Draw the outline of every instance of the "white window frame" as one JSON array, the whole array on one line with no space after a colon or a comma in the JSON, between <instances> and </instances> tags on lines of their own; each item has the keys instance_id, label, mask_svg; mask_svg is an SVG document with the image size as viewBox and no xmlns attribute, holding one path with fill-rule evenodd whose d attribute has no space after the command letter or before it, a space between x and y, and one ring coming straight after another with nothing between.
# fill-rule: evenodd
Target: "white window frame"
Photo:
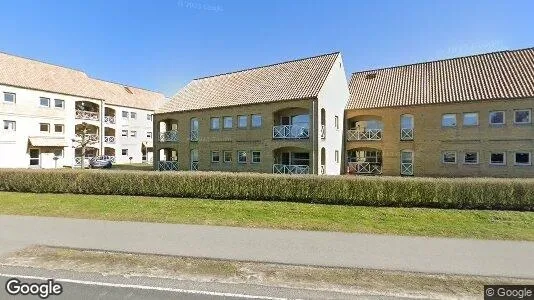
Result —
<instances>
[{"instance_id":1,"label":"white window frame","mask_svg":"<svg viewBox=\"0 0 534 300\"><path fill-rule=\"evenodd\" d=\"M121 130L121 136L124 137L128 137L129 133L128 130L123 130L125 129Z\"/></svg>"},{"instance_id":2,"label":"white window frame","mask_svg":"<svg viewBox=\"0 0 534 300\"><path fill-rule=\"evenodd\" d=\"M339 130L339 116L336 115L334 118L334 123L336 130Z\"/></svg>"},{"instance_id":3,"label":"white window frame","mask_svg":"<svg viewBox=\"0 0 534 300\"><path fill-rule=\"evenodd\" d=\"M441 120L441 127L446 128L454 128L458 126L457 114L453 113L446 113L448 114L443 114ZM446 116L454 116L455 124L450 126L448 126L444 125L444 121Z\"/></svg>"},{"instance_id":4,"label":"white window frame","mask_svg":"<svg viewBox=\"0 0 534 300\"><path fill-rule=\"evenodd\" d=\"M514 154L514 165L517 166L531 166L532 164L532 153L528 151L515 151ZM517 160L517 154L519 153L527 153L529 158L529 162L527 163L518 163Z\"/></svg>"},{"instance_id":5,"label":"white window frame","mask_svg":"<svg viewBox=\"0 0 534 300\"><path fill-rule=\"evenodd\" d=\"M127 111L122 111L121 115L123 119L128 119L129 117L129 112Z\"/></svg>"},{"instance_id":6,"label":"white window frame","mask_svg":"<svg viewBox=\"0 0 534 300\"><path fill-rule=\"evenodd\" d=\"M337 163L339 163L340 162L339 151L340 150L335 150L335 154L334 155L336 164Z\"/></svg>"},{"instance_id":7,"label":"white window frame","mask_svg":"<svg viewBox=\"0 0 534 300\"><path fill-rule=\"evenodd\" d=\"M458 155L457 151L451 150L444 150L446 151L442 151L441 156L441 162L444 164L457 164L458 160ZM454 162L446 162L445 159L445 154L454 154Z\"/></svg>"},{"instance_id":8,"label":"white window frame","mask_svg":"<svg viewBox=\"0 0 534 300\"><path fill-rule=\"evenodd\" d=\"M12 120L3 120L3 130L6 131L11 132L15 132L16 130L16 121ZM12 124L12 126L8 126L10 125L8 124ZM7 126L8 128L6 128ZM11 127L11 130L10 128Z\"/></svg>"},{"instance_id":9,"label":"white window frame","mask_svg":"<svg viewBox=\"0 0 534 300\"><path fill-rule=\"evenodd\" d=\"M210 130L220 130L221 128L221 118L219 117L210 117ZM213 121L216 120L217 120L217 125L216 129L213 125Z\"/></svg>"},{"instance_id":10,"label":"white window frame","mask_svg":"<svg viewBox=\"0 0 534 300\"><path fill-rule=\"evenodd\" d=\"M246 164L248 162L247 155L247 151L243 150L238 150L237 153L237 162L240 164ZM244 153L244 155L245 161L241 161L240 158L243 157L239 154L241 154Z\"/></svg>"},{"instance_id":11,"label":"white window frame","mask_svg":"<svg viewBox=\"0 0 534 300\"><path fill-rule=\"evenodd\" d=\"M133 119L137 119L137 113L135 112L130 112L130 118Z\"/></svg>"},{"instance_id":12,"label":"white window frame","mask_svg":"<svg viewBox=\"0 0 534 300\"><path fill-rule=\"evenodd\" d=\"M233 127L233 117L231 116L224 116L222 119L223 126L221 127L224 129L232 129ZM232 123L230 127L226 127L226 121L227 119L231 120Z\"/></svg>"},{"instance_id":13,"label":"white window frame","mask_svg":"<svg viewBox=\"0 0 534 300\"><path fill-rule=\"evenodd\" d=\"M232 163L232 151L223 151L223 162L226 163ZM227 156L228 153L229 157L229 160L226 160Z\"/></svg>"},{"instance_id":14,"label":"white window frame","mask_svg":"<svg viewBox=\"0 0 534 300\"><path fill-rule=\"evenodd\" d=\"M39 123L40 132L43 132L41 133L45 132L49 133L50 131L50 123ZM41 127L42 125L46 125L48 129L45 131L43 131Z\"/></svg>"},{"instance_id":15,"label":"white window frame","mask_svg":"<svg viewBox=\"0 0 534 300\"><path fill-rule=\"evenodd\" d=\"M137 131L131 130L130 133L130 137L137 137Z\"/></svg>"},{"instance_id":16,"label":"white window frame","mask_svg":"<svg viewBox=\"0 0 534 300\"><path fill-rule=\"evenodd\" d=\"M256 151L251 151L251 163L256 164L261 163L261 151L255 150ZM258 156L259 160L257 161L254 160L255 156L254 155L255 153L259 155Z\"/></svg>"},{"instance_id":17,"label":"white window frame","mask_svg":"<svg viewBox=\"0 0 534 300\"><path fill-rule=\"evenodd\" d=\"M248 127L248 115L238 115L237 118L237 128L242 129L247 129ZM241 119L245 118L243 119L245 119L245 126L241 126Z\"/></svg>"},{"instance_id":18,"label":"white window frame","mask_svg":"<svg viewBox=\"0 0 534 300\"><path fill-rule=\"evenodd\" d=\"M514 124L531 124L532 120L532 110L530 109L517 109L515 110L514 111ZM529 120L526 122L517 122L516 119L516 113L519 112L524 112L527 111L529 112Z\"/></svg>"},{"instance_id":19,"label":"white window frame","mask_svg":"<svg viewBox=\"0 0 534 300\"><path fill-rule=\"evenodd\" d=\"M261 128L263 125L263 118L261 114L252 114L251 117L251 128ZM255 126L253 121L254 117L255 117L259 118L260 122L259 126Z\"/></svg>"},{"instance_id":20,"label":"white window frame","mask_svg":"<svg viewBox=\"0 0 534 300\"><path fill-rule=\"evenodd\" d=\"M489 159L489 163L490 165L494 165L501 166L506 165L507 160L506 156L506 152L502 151L503 152L490 152ZM492 157L490 157L494 154L502 154L503 156L503 162L501 163L496 163L492 162Z\"/></svg>"},{"instance_id":21,"label":"white window frame","mask_svg":"<svg viewBox=\"0 0 534 300\"><path fill-rule=\"evenodd\" d=\"M214 151L211 151L211 162L214 163L220 163L221 159L220 161L220 151L216 150L212 150ZM214 156L215 152L218 158L218 160L214 160Z\"/></svg>"},{"instance_id":22,"label":"white window frame","mask_svg":"<svg viewBox=\"0 0 534 300\"><path fill-rule=\"evenodd\" d=\"M28 151L29 157L29 167L32 168L40 168L41 164L41 152L39 148L30 148ZM36 158L32 158L31 155L31 150L37 150L38 154L38 157ZM31 162L33 161L31 160L39 162L35 165L32 165Z\"/></svg>"},{"instance_id":23,"label":"white window frame","mask_svg":"<svg viewBox=\"0 0 534 300\"><path fill-rule=\"evenodd\" d=\"M466 112L462 114L462 126L467 127L472 127L479 126L479 113L477 112ZM476 115L476 124L465 124L465 119L467 115Z\"/></svg>"},{"instance_id":24,"label":"white window frame","mask_svg":"<svg viewBox=\"0 0 534 300\"><path fill-rule=\"evenodd\" d=\"M61 99L54 99L54 108L57 109L65 109L65 101ZM61 103L61 106L59 107L58 108L57 103Z\"/></svg>"},{"instance_id":25,"label":"white window frame","mask_svg":"<svg viewBox=\"0 0 534 300\"><path fill-rule=\"evenodd\" d=\"M147 114L147 119L148 121L152 121L152 114Z\"/></svg>"},{"instance_id":26,"label":"white window frame","mask_svg":"<svg viewBox=\"0 0 534 300\"><path fill-rule=\"evenodd\" d=\"M64 124L54 124L54 133L64 133ZM56 129L58 125L59 126L61 127L61 131L57 131Z\"/></svg>"},{"instance_id":27,"label":"white window frame","mask_svg":"<svg viewBox=\"0 0 534 300\"><path fill-rule=\"evenodd\" d=\"M6 103L11 104L15 104L16 102L16 93L7 92L3 92L4 96L3 102ZM9 96L7 95L12 95L13 97L13 101L6 101L6 96Z\"/></svg>"},{"instance_id":28,"label":"white window frame","mask_svg":"<svg viewBox=\"0 0 534 300\"><path fill-rule=\"evenodd\" d=\"M121 155L124 156L128 156L128 149L121 149ZM127 153L124 153L125 152Z\"/></svg>"},{"instance_id":29,"label":"white window frame","mask_svg":"<svg viewBox=\"0 0 534 300\"><path fill-rule=\"evenodd\" d=\"M497 111L490 111L488 117L488 121L490 125L505 125L506 123L506 115L505 111L499 110ZM493 123L492 121L492 117L491 117L493 113L502 113L503 117L503 122L501 123Z\"/></svg>"},{"instance_id":30,"label":"white window frame","mask_svg":"<svg viewBox=\"0 0 534 300\"><path fill-rule=\"evenodd\" d=\"M39 101L39 106L42 107L50 108L51 100L50 98L46 97L40 97L39 99L40 103ZM47 105L43 105L41 101L43 100L47 100L48 104Z\"/></svg>"},{"instance_id":31,"label":"white window frame","mask_svg":"<svg viewBox=\"0 0 534 300\"><path fill-rule=\"evenodd\" d=\"M478 165L480 162L480 153L477 151L465 151L463 154L463 164L468 165ZM476 162L466 162L466 155L469 153L476 153L476 158L477 158Z\"/></svg>"}]
</instances>

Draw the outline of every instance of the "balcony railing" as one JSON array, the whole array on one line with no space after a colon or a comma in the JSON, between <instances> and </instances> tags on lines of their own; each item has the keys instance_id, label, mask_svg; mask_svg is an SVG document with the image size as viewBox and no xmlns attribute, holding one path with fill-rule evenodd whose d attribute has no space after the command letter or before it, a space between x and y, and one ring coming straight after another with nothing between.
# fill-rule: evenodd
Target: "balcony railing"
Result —
<instances>
[{"instance_id":1,"label":"balcony railing","mask_svg":"<svg viewBox=\"0 0 534 300\"><path fill-rule=\"evenodd\" d=\"M85 159L84 159L81 157L75 157L75 158L74 162L75 166L81 166L82 160L83 159L84 161L84 167L89 167L89 163L90 159L91 158L85 157Z\"/></svg>"},{"instance_id":2,"label":"balcony railing","mask_svg":"<svg viewBox=\"0 0 534 300\"><path fill-rule=\"evenodd\" d=\"M91 141L92 142L98 142L99 140L99 135L97 134L86 134L85 136L87 140Z\"/></svg>"},{"instance_id":3,"label":"balcony railing","mask_svg":"<svg viewBox=\"0 0 534 300\"><path fill-rule=\"evenodd\" d=\"M320 174L323 175L327 172L326 171L325 165L320 165Z\"/></svg>"},{"instance_id":4,"label":"balcony railing","mask_svg":"<svg viewBox=\"0 0 534 300\"><path fill-rule=\"evenodd\" d=\"M112 163L115 163L116 159L116 157L111 155L106 155L102 156L103 158L104 159L110 160Z\"/></svg>"},{"instance_id":5,"label":"balcony railing","mask_svg":"<svg viewBox=\"0 0 534 300\"><path fill-rule=\"evenodd\" d=\"M326 137L326 130L325 125L321 125L320 130L320 135L321 139L325 139Z\"/></svg>"},{"instance_id":6,"label":"balcony railing","mask_svg":"<svg viewBox=\"0 0 534 300\"><path fill-rule=\"evenodd\" d=\"M369 140L381 140L382 138L382 129L370 129L366 130L347 130L347 139L348 141Z\"/></svg>"},{"instance_id":7,"label":"balcony railing","mask_svg":"<svg viewBox=\"0 0 534 300\"><path fill-rule=\"evenodd\" d=\"M405 141L408 140L413 140L414 135L414 131L413 128L402 128L400 134L400 139Z\"/></svg>"},{"instance_id":8,"label":"balcony railing","mask_svg":"<svg viewBox=\"0 0 534 300\"><path fill-rule=\"evenodd\" d=\"M199 139L199 131L197 130L191 130L190 133L190 141L198 141Z\"/></svg>"},{"instance_id":9,"label":"balcony railing","mask_svg":"<svg viewBox=\"0 0 534 300\"><path fill-rule=\"evenodd\" d=\"M116 122L116 117L114 116L104 116L104 123L109 124L115 124Z\"/></svg>"},{"instance_id":10,"label":"balcony railing","mask_svg":"<svg viewBox=\"0 0 534 300\"><path fill-rule=\"evenodd\" d=\"M169 131L161 132L160 135L160 141L163 142L174 142L178 141L178 131L176 130L171 130Z\"/></svg>"},{"instance_id":11,"label":"balcony railing","mask_svg":"<svg viewBox=\"0 0 534 300\"><path fill-rule=\"evenodd\" d=\"M198 161L194 161L196 162L191 162L191 170L194 171L198 171L199 163Z\"/></svg>"},{"instance_id":12,"label":"balcony railing","mask_svg":"<svg viewBox=\"0 0 534 300\"><path fill-rule=\"evenodd\" d=\"M115 136L104 136L104 141L105 143L114 144L116 141Z\"/></svg>"},{"instance_id":13,"label":"balcony railing","mask_svg":"<svg viewBox=\"0 0 534 300\"><path fill-rule=\"evenodd\" d=\"M75 114L75 118L77 119L90 120L98 121L99 119L99 113L97 112L90 111L76 110Z\"/></svg>"},{"instance_id":14,"label":"balcony railing","mask_svg":"<svg viewBox=\"0 0 534 300\"><path fill-rule=\"evenodd\" d=\"M412 175L414 174L413 169L413 163L401 163L401 175L413 176Z\"/></svg>"},{"instance_id":15,"label":"balcony railing","mask_svg":"<svg viewBox=\"0 0 534 300\"><path fill-rule=\"evenodd\" d=\"M310 169L308 165L290 165L278 164L274 164L273 167L273 173L276 174L308 174L310 173Z\"/></svg>"},{"instance_id":16,"label":"balcony railing","mask_svg":"<svg viewBox=\"0 0 534 300\"><path fill-rule=\"evenodd\" d=\"M178 162L176 161L159 161L158 164L158 170L161 171L177 171L178 169Z\"/></svg>"},{"instance_id":17,"label":"balcony railing","mask_svg":"<svg viewBox=\"0 0 534 300\"><path fill-rule=\"evenodd\" d=\"M358 174L377 175L382 174L382 166L380 163L362 162L348 162L348 173Z\"/></svg>"},{"instance_id":18,"label":"balcony railing","mask_svg":"<svg viewBox=\"0 0 534 300\"><path fill-rule=\"evenodd\" d=\"M278 126L273 126L273 139L304 139L309 138L309 128L306 124L305 126L301 125L280 125Z\"/></svg>"}]
</instances>

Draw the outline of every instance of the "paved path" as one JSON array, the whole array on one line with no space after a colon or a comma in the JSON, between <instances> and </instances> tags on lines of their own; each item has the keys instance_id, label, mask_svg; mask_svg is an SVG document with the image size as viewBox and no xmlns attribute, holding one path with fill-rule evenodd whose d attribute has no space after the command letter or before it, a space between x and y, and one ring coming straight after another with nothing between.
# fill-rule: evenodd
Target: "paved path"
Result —
<instances>
[{"instance_id":1,"label":"paved path","mask_svg":"<svg viewBox=\"0 0 534 300\"><path fill-rule=\"evenodd\" d=\"M352 267L437 273L444 273L534 278L534 242L492 241L375 235L322 232L258 229L209 226L106 221L40 217L0 216L0 255L17 248L33 244L119 251L242 260L339 267Z\"/></svg>"}]
</instances>

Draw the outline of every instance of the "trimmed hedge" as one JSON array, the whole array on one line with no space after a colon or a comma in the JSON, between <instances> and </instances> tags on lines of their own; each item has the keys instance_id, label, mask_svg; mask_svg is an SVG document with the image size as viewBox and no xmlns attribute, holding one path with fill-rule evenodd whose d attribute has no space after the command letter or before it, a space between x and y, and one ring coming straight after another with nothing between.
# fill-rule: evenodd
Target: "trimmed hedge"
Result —
<instances>
[{"instance_id":1,"label":"trimmed hedge","mask_svg":"<svg viewBox=\"0 0 534 300\"><path fill-rule=\"evenodd\" d=\"M461 178L419 178L336 176L292 176L264 174L204 172L158 172L136 171L89 170L19 170L1 169L0 174L0 191L44 193L62 193L169 197L280 201L346 205L405 207L420 207L470 209L489 209L534 211L534 179Z\"/></svg>"}]
</instances>

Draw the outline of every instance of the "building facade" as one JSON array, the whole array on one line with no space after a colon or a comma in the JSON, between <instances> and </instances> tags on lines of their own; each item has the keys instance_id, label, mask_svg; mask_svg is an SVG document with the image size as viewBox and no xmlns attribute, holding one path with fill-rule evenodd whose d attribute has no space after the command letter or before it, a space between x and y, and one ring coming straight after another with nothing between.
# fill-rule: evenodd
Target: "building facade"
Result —
<instances>
[{"instance_id":1,"label":"building facade","mask_svg":"<svg viewBox=\"0 0 534 300\"><path fill-rule=\"evenodd\" d=\"M353 73L350 83L351 98L345 110L345 135L344 139L345 171L350 174L365 175L460 177L476 176L483 177L534 177L532 158L534 151L534 128L532 124L532 112L534 108L534 48L521 50L498 52L467 57Z\"/></svg>"},{"instance_id":2,"label":"building facade","mask_svg":"<svg viewBox=\"0 0 534 300\"><path fill-rule=\"evenodd\" d=\"M341 55L337 53L324 55L193 80L156 113L154 120L154 146L155 152L154 167L159 170L188 170L250 172L291 174L340 174L342 165L343 112L349 96Z\"/></svg>"},{"instance_id":3,"label":"building facade","mask_svg":"<svg viewBox=\"0 0 534 300\"><path fill-rule=\"evenodd\" d=\"M6 54L0 53L0 118L2 125L0 132L0 168L61 168L65 166L79 166L82 159L86 160L86 167L90 156L107 155L116 163L131 163L151 162L152 154L152 117L156 107L163 104L165 98L162 94L91 78L79 71ZM82 127L87 127L87 139L91 140L83 158L77 135Z\"/></svg>"}]
</instances>

